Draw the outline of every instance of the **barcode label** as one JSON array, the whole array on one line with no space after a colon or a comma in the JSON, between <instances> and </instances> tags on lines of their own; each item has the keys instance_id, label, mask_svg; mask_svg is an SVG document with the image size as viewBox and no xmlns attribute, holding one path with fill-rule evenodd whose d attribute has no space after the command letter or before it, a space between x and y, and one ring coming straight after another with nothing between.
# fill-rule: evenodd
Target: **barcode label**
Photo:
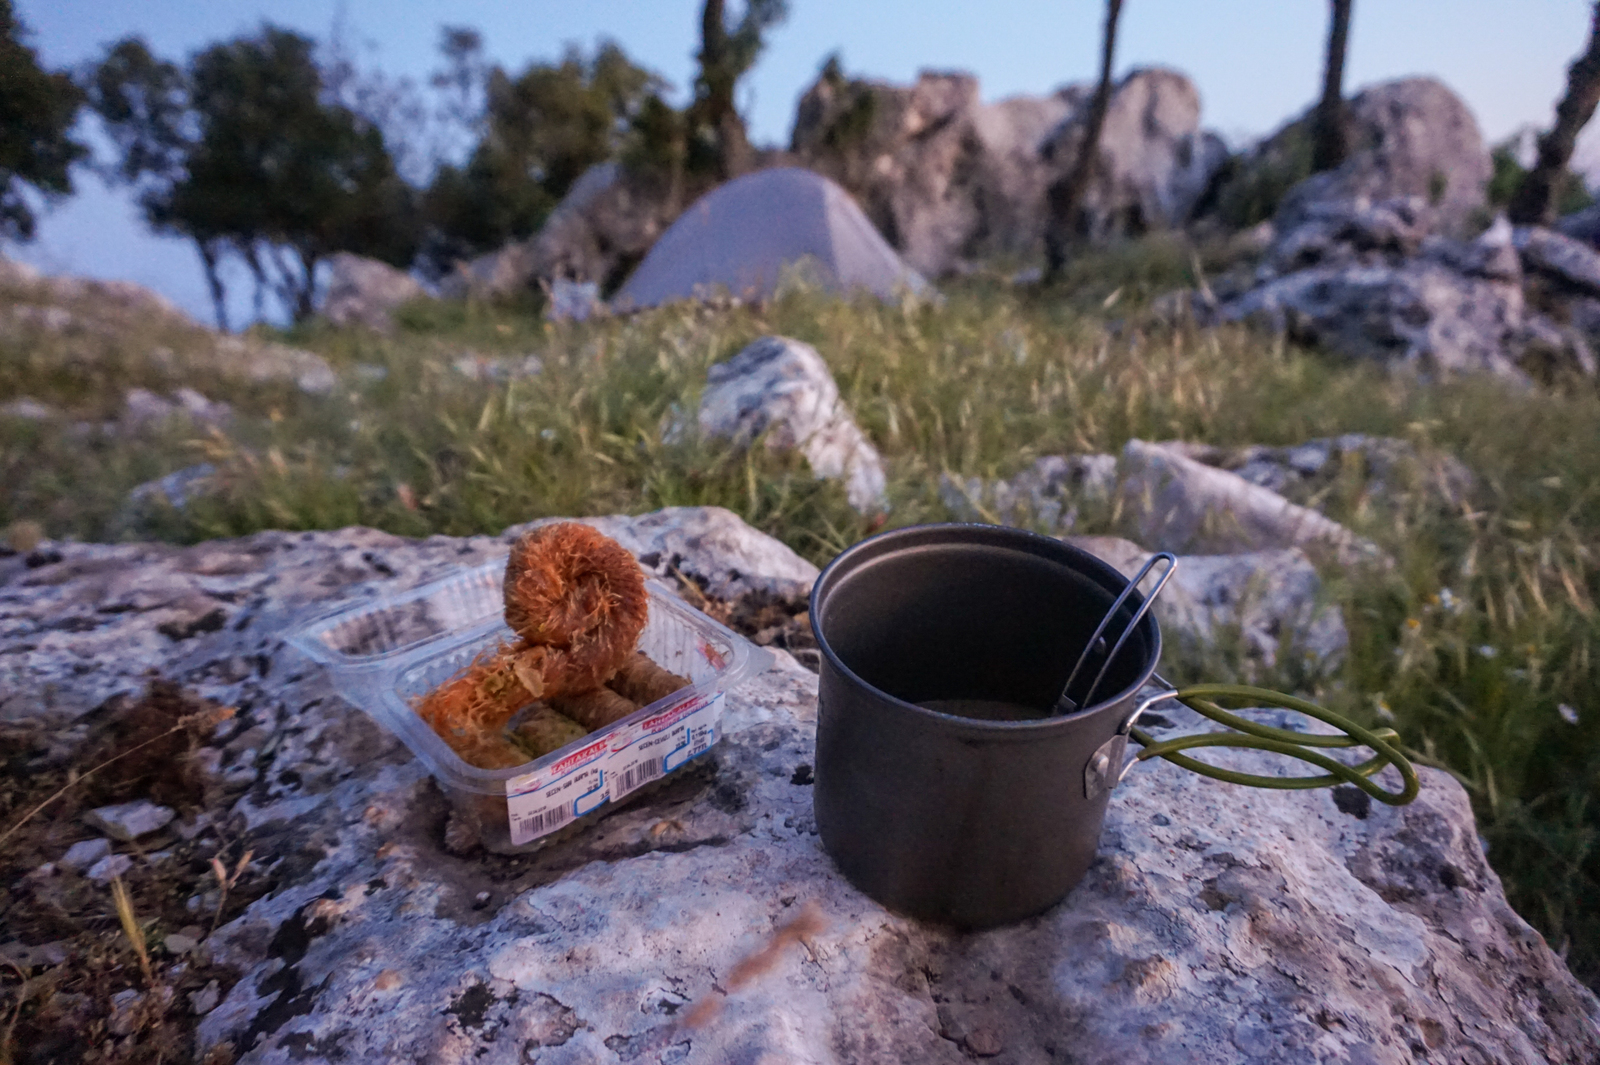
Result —
<instances>
[{"instance_id":1,"label":"barcode label","mask_svg":"<svg viewBox=\"0 0 1600 1065\"><path fill-rule=\"evenodd\" d=\"M507 782L507 807L512 845L521 845L560 829L570 821L593 811L610 799L608 764L609 742L600 740L544 769L517 777Z\"/></svg>"},{"instance_id":2,"label":"barcode label","mask_svg":"<svg viewBox=\"0 0 1600 1065\"><path fill-rule=\"evenodd\" d=\"M634 725L614 737L609 763L610 797L614 802L641 786L670 773L688 761L706 752L718 740L723 695L719 693L709 699L692 699Z\"/></svg>"},{"instance_id":3,"label":"barcode label","mask_svg":"<svg viewBox=\"0 0 1600 1065\"><path fill-rule=\"evenodd\" d=\"M625 795L640 786L663 775L662 758L653 758L635 764L613 777L613 793L617 795Z\"/></svg>"},{"instance_id":4,"label":"barcode label","mask_svg":"<svg viewBox=\"0 0 1600 1065\"><path fill-rule=\"evenodd\" d=\"M564 803L563 805L536 812L526 819L524 830L529 838L536 838L555 830L572 819L572 809Z\"/></svg>"}]
</instances>

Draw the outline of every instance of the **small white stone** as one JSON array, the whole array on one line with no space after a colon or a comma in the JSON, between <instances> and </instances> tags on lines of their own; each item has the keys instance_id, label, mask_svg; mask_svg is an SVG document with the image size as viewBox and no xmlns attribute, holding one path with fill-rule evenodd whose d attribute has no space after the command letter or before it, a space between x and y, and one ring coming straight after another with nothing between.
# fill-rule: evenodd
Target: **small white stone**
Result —
<instances>
[{"instance_id":1,"label":"small white stone","mask_svg":"<svg viewBox=\"0 0 1600 1065\"><path fill-rule=\"evenodd\" d=\"M86 874L89 879L102 883L109 883L113 878L122 876L134 863L130 856L123 854L112 854L102 859L90 868Z\"/></svg>"},{"instance_id":2,"label":"small white stone","mask_svg":"<svg viewBox=\"0 0 1600 1065\"><path fill-rule=\"evenodd\" d=\"M220 986L218 981L212 980L203 988L188 995L194 1014L198 1016L203 1016L215 1008L220 999Z\"/></svg>"},{"instance_id":3,"label":"small white stone","mask_svg":"<svg viewBox=\"0 0 1600 1065\"><path fill-rule=\"evenodd\" d=\"M98 808L85 815L85 820L94 827L119 840L130 841L161 828L174 819L175 813L172 809L156 805L145 799L132 802Z\"/></svg>"},{"instance_id":4,"label":"small white stone","mask_svg":"<svg viewBox=\"0 0 1600 1065\"><path fill-rule=\"evenodd\" d=\"M198 944L198 940L182 933L171 933L164 938L163 945L170 954L181 955L193 950Z\"/></svg>"},{"instance_id":5,"label":"small white stone","mask_svg":"<svg viewBox=\"0 0 1600 1065\"><path fill-rule=\"evenodd\" d=\"M125 1036L133 1031L136 1011L144 999L144 994L134 989L129 989L115 993L111 998L112 1012L108 1026L114 1035Z\"/></svg>"},{"instance_id":6,"label":"small white stone","mask_svg":"<svg viewBox=\"0 0 1600 1065\"><path fill-rule=\"evenodd\" d=\"M74 843L61 858L59 864L74 871L80 871L96 863L109 854L112 846L108 840L99 837Z\"/></svg>"}]
</instances>

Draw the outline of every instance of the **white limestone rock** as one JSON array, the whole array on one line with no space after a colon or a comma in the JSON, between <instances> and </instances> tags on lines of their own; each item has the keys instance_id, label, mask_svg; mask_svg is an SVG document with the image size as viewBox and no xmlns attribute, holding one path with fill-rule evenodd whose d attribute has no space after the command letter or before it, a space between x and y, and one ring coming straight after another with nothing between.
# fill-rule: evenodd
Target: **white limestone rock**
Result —
<instances>
[{"instance_id":1,"label":"white limestone rock","mask_svg":"<svg viewBox=\"0 0 1600 1065\"><path fill-rule=\"evenodd\" d=\"M800 450L818 478L844 479L851 506L864 513L886 510L885 477L879 454L843 406L835 381L825 362L811 346L786 337L767 336L753 342L728 361L711 366L698 413L699 430L708 438L730 438L745 447L760 438L774 451Z\"/></svg>"},{"instance_id":2,"label":"white limestone rock","mask_svg":"<svg viewBox=\"0 0 1600 1065\"><path fill-rule=\"evenodd\" d=\"M393 330L392 312L406 302L425 297L428 293L421 283L407 273L380 261L346 252L339 252L329 258L330 278L321 313L334 325L347 326L359 324L380 332L389 332Z\"/></svg>"},{"instance_id":3,"label":"white limestone rock","mask_svg":"<svg viewBox=\"0 0 1600 1065\"><path fill-rule=\"evenodd\" d=\"M267 534L189 547L44 543L59 561L33 567L0 558L0 662L7 719L48 725L62 703L142 686L148 668L241 712L211 745L253 750L260 780L218 803L218 828L272 871L273 888L207 939L221 1001L202 996L197 1057L227 1041L240 1065L308 1059L567 1064L610 1061L963 1062L980 1053L1015 1062L1350 1061L1399 1065L1417 1060L1586 1061L1600 1054L1600 1005L1507 903L1481 849L1466 794L1447 774L1424 769L1418 802L1396 810L1342 792L1254 792L1201 779L1160 761L1136 768L1115 795L1087 879L1057 907L1010 927L966 935L888 914L838 876L820 845L810 807L817 680L785 657L727 698L726 737L702 764L579 836L517 861L444 850L442 796L405 747L336 695L328 677L282 644L293 625L342 601L406 588L505 552L503 537L403 539L365 529ZM164 601L223 591L228 623L177 642L157 632ZM762 976L736 987L733 971L810 905L821 926L770 954ZM603 519L643 544L673 541L649 516ZM1160 735L1198 722L1161 706L1143 721ZM1213 755L1241 769L1274 772L1268 755ZM722 571L729 583L760 581L763 574ZM217 902L196 897L198 922Z\"/></svg>"},{"instance_id":4,"label":"white limestone rock","mask_svg":"<svg viewBox=\"0 0 1600 1065\"><path fill-rule=\"evenodd\" d=\"M84 875L97 883L108 884L114 879L127 873L134 863L133 858L125 854L111 854L94 863Z\"/></svg>"},{"instance_id":5,"label":"white limestone rock","mask_svg":"<svg viewBox=\"0 0 1600 1065\"><path fill-rule=\"evenodd\" d=\"M1138 541L1152 549L1182 553L1213 554L1295 548L1316 548L1331 551L1341 562L1376 561L1381 556L1376 547L1320 513L1292 503L1276 493L1230 472L1205 465L1170 449L1138 440L1129 440L1121 455L1119 495L1138 528Z\"/></svg>"},{"instance_id":6,"label":"white limestone rock","mask_svg":"<svg viewBox=\"0 0 1600 1065\"><path fill-rule=\"evenodd\" d=\"M159 806L146 800L136 800L131 802L101 807L89 811L83 816L86 822L115 839L126 841L132 841L162 828L177 816L171 808Z\"/></svg>"},{"instance_id":7,"label":"white limestone rock","mask_svg":"<svg viewBox=\"0 0 1600 1065\"><path fill-rule=\"evenodd\" d=\"M93 865L111 853L111 843L107 840L99 837L80 841L70 846L57 864L74 871L80 871Z\"/></svg>"},{"instance_id":8,"label":"white limestone rock","mask_svg":"<svg viewBox=\"0 0 1600 1065\"><path fill-rule=\"evenodd\" d=\"M1239 640L1247 658L1245 667L1277 665L1281 647L1300 657L1298 664L1314 675L1338 665L1348 648L1348 634L1339 607L1323 601L1321 579L1302 551L1291 548L1221 555L1185 555L1178 558L1177 570L1153 606L1165 640L1177 644L1179 653L1200 655L1226 638ZM1116 537L1069 537L1067 541L1108 562L1131 579L1153 554L1136 544Z\"/></svg>"},{"instance_id":9,"label":"white limestone rock","mask_svg":"<svg viewBox=\"0 0 1600 1065\"><path fill-rule=\"evenodd\" d=\"M1011 478L987 482L977 477L960 478L948 473L941 474L939 498L956 519L966 521L997 520L1009 525L1030 526L1065 532L1075 527L1081 503L1109 501L1117 483L1117 456L1092 454L1067 456L1044 456Z\"/></svg>"}]
</instances>

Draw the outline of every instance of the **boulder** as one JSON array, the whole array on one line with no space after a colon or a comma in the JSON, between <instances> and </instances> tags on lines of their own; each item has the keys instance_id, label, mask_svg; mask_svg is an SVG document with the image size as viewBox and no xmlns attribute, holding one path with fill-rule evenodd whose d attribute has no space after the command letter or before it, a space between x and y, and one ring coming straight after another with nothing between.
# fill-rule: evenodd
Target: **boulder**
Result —
<instances>
[{"instance_id":1,"label":"boulder","mask_svg":"<svg viewBox=\"0 0 1600 1065\"><path fill-rule=\"evenodd\" d=\"M1049 530L1067 531L1075 527L1081 503L1109 501L1117 480L1117 457L1110 455L1043 456L1014 477L987 482L978 477L958 478L947 472L941 475L939 498L957 520L970 521L988 520L1015 526L1040 526Z\"/></svg>"},{"instance_id":2,"label":"boulder","mask_svg":"<svg viewBox=\"0 0 1600 1065\"><path fill-rule=\"evenodd\" d=\"M1180 655L1202 660L1219 646L1232 646L1243 652L1245 669L1278 664L1280 648L1286 649L1314 674L1338 665L1348 647L1348 634L1339 608L1322 601L1322 585L1315 568L1302 551L1292 548L1231 554L1179 556L1176 571L1153 606L1165 640ZM1068 537L1066 541L1104 559L1131 579L1154 554L1130 541L1113 536Z\"/></svg>"},{"instance_id":3,"label":"boulder","mask_svg":"<svg viewBox=\"0 0 1600 1065\"><path fill-rule=\"evenodd\" d=\"M818 477L844 479L851 506L864 513L886 510L885 477L879 455L843 405L831 372L813 347L789 338L768 336L756 340L726 362L711 366L698 411L698 425L704 438L728 438L743 446L762 438L769 449L777 451L800 450Z\"/></svg>"},{"instance_id":4,"label":"boulder","mask_svg":"<svg viewBox=\"0 0 1600 1065\"><path fill-rule=\"evenodd\" d=\"M1399 197L1374 204L1363 201L1327 201L1308 204L1293 228L1275 229L1278 235L1267 251L1264 264L1272 271L1281 274L1320 265L1340 265L1396 262L1417 254L1433 229L1433 213L1421 197Z\"/></svg>"},{"instance_id":5,"label":"boulder","mask_svg":"<svg viewBox=\"0 0 1600 1065\"><path fill-rule=\"evenodd\" d=\"M59 412L49 405L27 396L19 396L0 405L0 416L29 421L46 421L58 416Z\"/></svg>"},{"instance_id":6,"label":"boulder","mask_svg":"<svg viewBox=\"0 0 1600 1065\"><path fill-rule=\"evenodd\" d=\"M545 315L547 321L583 321L602 315L606 312L606 306L600 298L598 283L593 281L573 281L560 278L550 280Z\"/></svg>"},{"instance_id":7,"label":"boulder","mask_svg":"<svg viewBox=\"0 0 1600 1065\"><path fill-rule=\"evenodd\" d=\"M223 335L216 338L215 348L210 360L218 372L256 383L289 381L302 391L314 395L326 395L338 386L338 377L324 358L310 351L244 337Z\"/></svg>"},{"instance_id":8,"label":"boulder","mask_svg":"<svg viewBox=\"0 0 1600 1065\"><path fill-rule=\"evenodd\" d=\"M977 79L962 73L923 72L911 87L846 78L827 70L801 98L790 149L807 166L835 179L855 196L879 230L913 267L929 276L947 272L967 260L995 255L1026 256L1039 253L1046 219L1045 192L1051 182L1073 166L1092 89L1074 85L1042 97L1013 97L987 106L980 101ZM1226 154L1219 138L1199 130L1199 96L1190 80L1173 70L1149 69L1131 72L1116 88L1100 143L1100 155L1085 200L1090 235L1099 237L1178 225L1185 221Z\"/></svg>"},{"instance_id":9,"label":"boulder","mask_svg":"<svg viewBox=\"0 0 1600 1065\"><path fill-rule=\"evenodd\" d=\"M380 332L389 332L392 328L391 312L404 303L424 297L429 293L418 281L407 273L380 261L341 251L329 259L330 277L322 313L333 325L346 326L359 324Z\"/></svg>"},{"instance_id":10,"label":"boulder","mask_svg":"<svg viewBox=\"0 0 1600 1065\"><path fill-rule=\"evenodd\" d=\"M213 401L191 388L183 387L174 392L170 400L144 388L132 388L125 393L123 409L119 420L121 429L136 431L152 425L160 425L175 417L180 417L200 426L221 426L231 421L233 413L231 405L223 401Z\"/></svg>"},{"instance_id":11,"label":"boulder","mask_svg":"<svg viewBox=\"0 0 1600 1065\"><path fill-rule=\"evenodd\" d=\"M1130 73L1117 86L1109 102L1095 166L1081 206L1088 219L1088 237L1096 240L1182 226L1229 153L1219 136L1200 130L1200 97L1192 81L1175 70L1151 68ZM1040 151L1056 174L1066 173L1077 160L1088 116L1084 105L1056 130Z\"/></svg>"},{"instance_id":12,"label":"boulder","mask_svg":"<svg viewBox=\"0 0 1600 1065\"><path fill-rule=\"evenodd\" d=\"M1057 906L1017 924L974 935L889 914L849 886L823 852L810 808L817 681L785 657L727 698L726 736L699 768L570 839L518 860L445 851L439 791L408 751L335 694L330 679L283 645L288 628L343 601L398 590L506 550L503 537L403 539L364 529L268 534L191 546L48 543L60 560L33 568L0 558L0 644L10 708L36 723L53 689L101 680L136 689L147 666L240 713L202 752L251 743L250 779L216 801L218 823L270 873L269 889L200 944L216 992L150 1006L177 1033L197 1024L195 1056L252 1064L292 1060L415 1060L565 1063L604 1061L964 1062L979 1054L1015 1062L1409 1061L1588 1061L1600 1052L1600 1005L1507 902L1480 846L1466 792L1446 773L1424 768L1419 800L1396 810L1347 791L1262 792L1209 782L1161 761L1137 766L1115 793L1087 878ZM178 580L209 583L230 623L179 642L159 635L154 608L98 613L111 581L151 590ZM1159 737L1199 724L1188 712L1160 706L1143 720ZM106 993L65 1024L106 1023L124 1002ZM1239 751L1228 764L1247 771L1279 771L1268 755ZM44 884L14 884L10 915ZM608 519L616 530L666 518ZM716 560L684 557L688 572Z\"/></svg>"},{"instance_id":13,"label":"boulder","mask_svg":"<svg viewBox=\"0 0 1600 1065\"><path fill-rule=\"evenodd\" d=\"M1559 232L1541 227L1518 226L1513 229L1513 241L1526 269L1556 279L1580 294L1587 296L1600 295L1600 255L1588 244Z\"/></svg>"},{"instance_id":14,"label":"boulder","mask_svg":"<svg viewBox=\"0 0 1600 1065\"><path fill-rule=\"evenodd\" d=\"M592 283L609 292L642 257L682 210L686 195L703 189L673 191L673 185L658 176L631 172L615 161L593 166L576 181L533 237L460 265L441 284L441 293L448 297L499 298L533 290L539 281L561 280Z\"/></svg>"},{"instance_id":15,"label":"boulder","mask_svg":"<svg viewBox=\"0 0 1600 1065\"><path fill-rule=\"evenodd\" d=\"M1485 372L1519 382L1527 380L1517 364L1524 306L1522 288L1513 282L1466 275L1440 262L1420 257L1397 266L1352 264L1317 266L1276 277L1221 306L1217 315L1224 321L1255 321L1302 342L1318 345L1348 357L1410 366L1427 373Z\"/></svg>"},{"instance_id":16,"label":"boulder","mask_svg":"<svg viewBox=\"0 0 1600 1065\"><path fill-rule=\"evenodd\" d=\"M1179 441L1164 441L1156 446L1210 466L1226 470L1303 506L1312 506L1342 474L1353 473L1359 476L1363 490L1372 499L1394 503L1405 493L1421 489L1453 513L1469 504L1478 484L1476 474L1456 457L1443 451L1422 451L1406 440L1357 433L1309 440L1299 444L1277 447L1258 445L1227 447Z\"/></svg>"},{"instance_id":17,"label":"boulder","mask_svg":"<svg viewBox=\"0 0 1600 1065\"><path fill-rule=\"evenodd\" d=\"M1492 168L1488 152L1473 114L1463 101L1437 79L1414 77L1374 85L1357 94L1347 104L1352 150L1345 162L1334 170L1311 176L1288 191L1274 219L1280 232L1293 229L1319 203L1334 201L1378 202L1399 197L1420 197L1434 209L1443 227L1453 229L1466 223L1472 214L1483 207Z\"/></svg>"},{"instance_id":18,"label":"boulder","mask_svg":"<svg viewBox=\"0 0 1600 1065\"><path fill-rule=\"evenodd\" d=\"M947 271L983 223L975 191L982 182L984 148L971 119L980 102L977 79L965 73L924 71L910 88L880 82L822 78L801 97L790 149L805 166L832 179L852 194L879 231L912 268L930 277Z\"/></svg>"},{"instance_id":19,"label":"boulder","mask_svg":"<svg viewBox=\"0 0 1600 1065\"><path fill-rule=\"evenodd\" d=\"M1600 203L1563 216L1556 220L1554 228L1562 234L1584 242L1592 247L1600 244Z\"/></svg>"},{"instance_id":20,"label":"boulder","mask_svg":"<svg viewBox=\"0 0 1600 1065\"><path fill-rule=\"evenodd\" d=\"M30 265L6 259L0 255L0 288L53 304L84 303L92 306L97 316L103 318L125 318L129 316L148 316L175 324L192 325L192 320L167 298L146 287L124 280L102 280L64 275L45 275ZM67 321L60 318L58 308L56 317L58 324Z\"/></svg>"},{"instance_id":21,"label":"boulder","mask_svg":"<svg viewBox=\"0 0 1600 1065\"><path fill-rule=\"evenodd\" d=\"M1181 553L1214 554L1297 548L1327 551L1346 564L1381 559L1376 547L1315 510L1293 504L1279 494L1234 474L1190 459L1176 450L1134 439L1129 441L1121 454L1119 493L1125 513L1138 529L1138 541L1152 549Z\"/></svg>"}]
</instances>

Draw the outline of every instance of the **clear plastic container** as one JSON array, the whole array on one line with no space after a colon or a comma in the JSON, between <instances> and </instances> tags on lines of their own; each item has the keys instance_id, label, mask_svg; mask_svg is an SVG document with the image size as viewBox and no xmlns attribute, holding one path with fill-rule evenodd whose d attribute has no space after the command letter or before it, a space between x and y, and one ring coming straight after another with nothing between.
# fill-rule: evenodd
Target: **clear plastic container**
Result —
<instances>
[{"instance_id":1,"label":"clear plastic container","mask_svg":"<svg viewBox=\"0 0 1600 1065\"><path fill-rule=\"evenodd\" d=\"M471 663L479 654L515 637L502 618L503 558L396 595L380 597L315 619L289 637L290 644L330 670L337 691L399 737L438 780L464 828L474 830L485 847L500 853L525 853L577 831L705 752L722 737L721 713L726 691L770 664L771 654L684 603L658 582L647 582L650 615L637 647L659 666L690 679L692 684L562 748L522 766L492 771L468 765L414 712L414 702Z\"/></svg>"}]
</instances>

